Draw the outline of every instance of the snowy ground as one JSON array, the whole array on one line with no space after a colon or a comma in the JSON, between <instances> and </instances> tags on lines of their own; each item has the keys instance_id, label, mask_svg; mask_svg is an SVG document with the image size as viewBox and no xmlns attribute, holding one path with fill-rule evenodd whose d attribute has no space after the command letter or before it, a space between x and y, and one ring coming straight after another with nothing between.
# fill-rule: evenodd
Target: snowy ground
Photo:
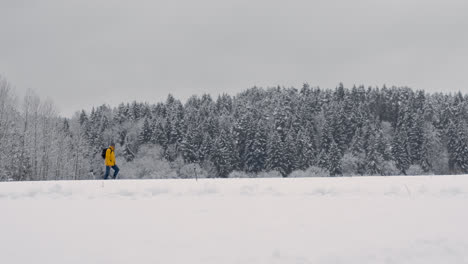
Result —
<instances>
[{"instance_id":1,"label":"snowy ground","mask_svg":"<svg viewBox=\"0 0 468 264\"><path fill-rule=\"evenodd\" d=\"M75 263L188 263L218 264L225 263L263 263L267 264L282 263L422 263L468 263L468 176L436 176L430 177L362 177L344 178L236 179L175 180L42 182L0 183L0 263L43 263L52 264Z\"/></svg>"}]
</instances>

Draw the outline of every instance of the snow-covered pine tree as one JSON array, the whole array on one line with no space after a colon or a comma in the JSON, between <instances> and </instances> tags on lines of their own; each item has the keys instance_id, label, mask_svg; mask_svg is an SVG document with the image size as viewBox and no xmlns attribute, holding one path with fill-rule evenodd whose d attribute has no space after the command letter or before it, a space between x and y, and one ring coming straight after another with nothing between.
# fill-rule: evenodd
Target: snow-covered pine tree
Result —
<instances>
[{"instance_id":1,"label":"snow-covered pine tree","mask_svg":"<svg viewBox=\"0 0 468 264\"><path fill-rule=\"evenodd\" d=\"M422 169L426 172L429 172L433 171L433 167L436 159L440 160L440 152L439 154L436 152L441 151L441 143L440 138L437 131L434 126L430 123L426 122L424 128L423 142L421 152L421 160L420 164Z\"/></svg>"},{"instance_id":2,"label":"snow-covered pine tree","mask_svg":"<svg viewBox=\"0 0 468 264\"><path fill-rule=\"evenodd\" d=\"M150 142L154 144L156 144L160 146L165 150L167 148L168 144L167 132L164 126L163 125L161 120L154 120L151 126L152 133Z\"/></svg>"},{"instance_id":3,"label":"snow-covered pine tree","mask_svg":"<svg viewBox=\"0 0 468 264\"><path fill-rule=\"evenodd\" d=\"M152 129L150 125L150 122L148 118L145 118L142 129L141 130L139 135L138 140L139 145L147 144L151 142L152 136L153 134Z\"/></svg>"},{"instance_id":4,"label":"snow-covered pine tree","mask_svg":"<svg viewBox=\"0 0 468 264\"><path fill-rule=\"evenodd\" d=\"M202 142L199 149L198 150L198 155L197 155L200 161L206 161L210 160L213 150L214 141L208 133L205 133L203 136Z\"/></svg>"},{"instance_id":5,"label":"snow-covered pine tree","mask_svg":"<svg viewBox=\"0 0 468 264\"><path fill-rule=\"evenodd\" d=\"M296 137L297 137L292 130L291 130L287 132L284 143L284 147L285 149L283 150L284 154L284 161L285 165L284 169L285 173L286 176L290 174L290 173L298 168L297 163L297 158L298 158L296 154L297 152Z\"/></svg>"},{"instance_id":6,"label":"snow-covered pine tree","mask_svg":"<svg viewBox=\"0 0 468 264\"><path fill-rule=\"evenodd\" d=\"M185 162L186 163L194 163L198 161L199 160L198 151L200 148L202 142L201 142L199 134L196 128L194 128L190 127L186 132L180 146L180 151Z\"/></svg>"},{"instance_id":7,"label":"snow-covered pine tree","mask_svg":"<svg viewBox=\"0 0 468 264\"><path fill-rule=\"evenodd\" d=\"M284 144L282 140L279 133L275 130L270 133L268 138L267 145L267 154L266 167L267 171L275 170L281 173L282 176L285 177L287 176L287 164L285 160L284 151Z\"/></svg>"},{"instance_id":8,"label":"snow-covered pine tree","mask_svg":"<svg viewBox=\"0 0 468 264\"><path fill-rule=\"evenodd\" d=\"M365 168L365 170L367 175L381 175L382 173L382 169L383 157L381 153L379 151L379 146L380 142L378 140L377 133L375 132L370 135L370 136L366 153Z\"/></svg>"},{"instance_id":9,"label":"snow-covered pine tree","mask_svg":"<svg viewBox=\"0 0 468 264\"><path fill-rule=\"evenodd\" d=\"M212 152L211 160L214 164L220 177L226 177L235 169L236 165L235 147L233 138L231 133L226 129L228 128L223 128L219 136L215 141Z\"/></svg>"},{"instance_id":10,"label":"snow-covered pine tree","mask_svg":"<svg viewBox=\"0 0 468 264\"><path fill-rule=\"evenodd\" d=\"M320 151L317 162L318 166L323 167L321 168L328 169L329 167L329 155L331 146L333 139L333 135L331 130L330 123L327 118L325 119L321 133L320 142Z\"/></svg>"},{"instance_id":11,"label":"snow-covered pine tree","mask_svg":"<svg viewBox=\"0 0 468 264\"><path fill-rule=\"evenodd\" d=\"M236 142L236 147L239 154L240 162L240 168L246 168L248 156L250 151L249 147L252 143L254 139L256 130L255 128L256 124L253 111L248 106L244 106L246 109L240 109L239 116L235 122L233 126L234 135Z\"/></svg>"},{"instance_id":12,"label":"snow-covered pine tree","mask_svg":"<svg viewBox=\"0 0 468 264\"><path fill-rule=\"evenodd\" d=\"M342 175L341 165L341 161L342 157L341 151L336 142L333 140L330 147L329 156L328 154L329 159L328 168L329 171L331 176L337 176Z\"/></svg>"},{"instance_id":13,"label":"snow-covered pine tree","mask_svg":"<svg viewBox=\"0 0 468 264\"><path fill-rule=\"evenodd\" d=\"M468 173L468 143L467 128L466 124L463 120L458 123L456 127L457 135L457 143L455 149L455 160L456 168L462 173Z\"/></svg>"},{"instance_id":14,"label":"snow-covered pine tree","mask_svg":"<svg viewBox=\"0 0 468 264\"><path fill-rule=\"evenodd\" d=\"M339 105L338 105L333 114L332 129L333 138L339 148L341 153L343 154L348 147L347 144L348 140L347 136L347 127L349 126L348 121L347 113L344 112L344 109L341 104Z\"/></svg>"},{"instance_id":15,"label":"snow-covered pine tree","mask_svg":"<svg viewBox=\"0 0 468 264\"><path fill-rule=\"evenodd\" d=\"M424 130L423 132L424 124L423 113L419 111L412 114L412 119L414 123L407 125L408 129L408 139L410 158L412 164L420 164L422 157L422 147L424 140Z\"/></svg>"},{"instance_id":16,"label":"snow-covered pine tree","mask_svg":"<svg viewBox=\"0 0 468 264\"><path fill-rule=\"evenodd\" d=\"M247 150L245 156L245 166L244 164L245 171L250 172L256 173L260 172L265 169L265 165L267 157L267 137L266 133L261 125L256 129L255 136L247 141Z\"/></svg>"},{"instance_id":17,"label":"snow-covered pine tree","mask_svg":"<svg viewBox=\"0 0 468 264\"><path fill-rule=\"evenodd\" d=\"M393 158L396 164L396 166L400 171L402 174L406 175L406 171L407 171L411 164L410 157L408 151L408 143L406 133L403 128L399 130L397 130L392 143L392 152Z\"/></svg>"},{"instance_id":18,"label":"snow-covered pine tree","mask_svg":"<svg viewBox=\"0 0 468 264\"><path fill-rule=\"evenodd\" d=\"M455 125L454 122L450 121L448 126L446 129L447 153L448 151L448 168L450 172L451 173L455 173L457 160L457 151L456 151L459 139L458 140L457 129L456 123Z\"/></svg>"},{"instance_id":19,"label":"snow-covered pine tree","mask_svg":"<svg viewBox=\"0 0 468 264\"><path fill-rule=\"evenodd\" d=\"M295 155L296 159L296 168L301 170L305 170L314 164L316 156L316 151L315 144L314 140L310 137L311 133L304 128L298 132L296 139L296 151Z\"/></svg>"}]
</instances>

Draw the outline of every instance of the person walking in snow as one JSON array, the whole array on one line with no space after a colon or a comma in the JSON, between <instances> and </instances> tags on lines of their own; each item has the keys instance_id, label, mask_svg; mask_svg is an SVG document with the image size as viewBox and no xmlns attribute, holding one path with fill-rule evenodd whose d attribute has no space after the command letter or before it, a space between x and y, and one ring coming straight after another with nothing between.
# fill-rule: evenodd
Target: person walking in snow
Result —
<instances>
[{"instance_id":1,"label":"person walking in snow","mask_svg":"<svg viewBox=\"0 0 468 264\"><path fill-rule=\"evenodd\" d=\"M107 150L106 149L105 159L106 173L105 171L104 179L108 179L110 172L111 167L114 171L113 179L116 179L117 175L118 175L119 169L115 161L115 152L114 154L115 148L115 144L113 143L112 142Z\"/></svg>"}]
</instances>

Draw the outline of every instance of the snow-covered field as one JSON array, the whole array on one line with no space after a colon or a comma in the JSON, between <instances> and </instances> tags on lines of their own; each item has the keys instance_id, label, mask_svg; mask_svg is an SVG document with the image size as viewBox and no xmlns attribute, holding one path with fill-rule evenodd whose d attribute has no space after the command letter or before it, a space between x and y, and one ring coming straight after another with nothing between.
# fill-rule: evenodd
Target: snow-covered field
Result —
<instances>
[{"instance_id":1,"label":"snow-covered field","mask_svg":"<svg viewBox=\"0 0 468 264\"><path fill-rule=\"evenodd\" d=\"M421 177L379 177L258 179L150 180L139 180L0 183L0 263L45 263L50 264L83 263L201 263L206 264L237 263L241 264L256 263L272 264L277 263L422 263L468 263L468 176L427 176Z\"/></svg>"}]
</instances>

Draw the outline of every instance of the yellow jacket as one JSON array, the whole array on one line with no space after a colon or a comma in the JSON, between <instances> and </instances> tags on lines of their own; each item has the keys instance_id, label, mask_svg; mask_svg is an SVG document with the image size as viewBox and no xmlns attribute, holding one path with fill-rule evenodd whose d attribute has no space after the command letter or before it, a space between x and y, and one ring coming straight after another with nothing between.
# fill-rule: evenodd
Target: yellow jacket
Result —
<instances>
[{"instance_id":1,"label":"yellow jacket","mask_svg":"<svg viewBox=\"0 0 468 264\"><path fill-rule=\"evenodd\" d=\"M113 147L109 147L106 152L105 165L108 166L115 166L115 156L114 149Z\"/></svg>"}]
</instances>

